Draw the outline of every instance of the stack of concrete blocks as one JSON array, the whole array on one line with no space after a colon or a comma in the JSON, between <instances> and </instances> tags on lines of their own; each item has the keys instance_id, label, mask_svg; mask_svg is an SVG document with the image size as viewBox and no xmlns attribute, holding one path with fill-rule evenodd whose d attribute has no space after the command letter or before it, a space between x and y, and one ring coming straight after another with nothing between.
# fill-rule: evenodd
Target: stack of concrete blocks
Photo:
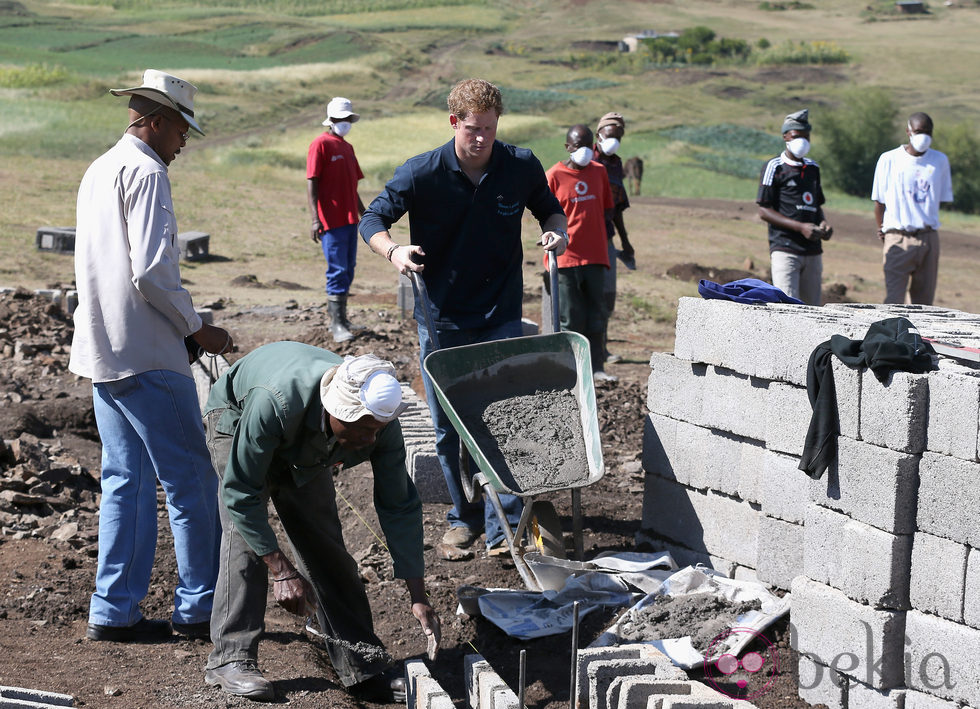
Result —
<instances>
[{"instance_id":1,"label":"stack of concrete blocks","mask_svg":"<svg viewBox=\"0 0 980 709\"><path fill-rule=\"evenodd\" d=\"M673 665L669 658L650 644L629 644L610 647L587 648L578 652L576 667L576 688L577 706L581 709L736 709L754 709L754 705L744 700L731 699L702 683L688 679L685 672Z\"/></svg>"},{"instance_id":2,"label":"stack of concrete blocks","mask_svg":"<svg viewBox=\"0 0 980 709\"><path fill-rule=\"evenodd\" d=\"M402 383L402 400L409 403L409 407L398 419L402 430L406 451L406 464L409 475L415 484L423 503L451 503L450 499L436 451L432 418L427 403L420 398L408 384Z\"/></svg>"},{"instance_id":3,"label":"stack of concrete blocks","mask_svg":"<svg viewBox=\"0 0 980 709\"><path fill-rule=\"evenodd\" d=\"M852 370L833 358L840 422L838 463L817 481L798 470L811 411L805 387L807 362L814 347L836 335L862 340L872 322L895 316L909 317L923 336L980 347L980 316L927 306L834 305L823 308L775 304L754 306L684 297L679 304L674 354L652 355L643 461L647 477L643 516L644 534L673 552L680 563L704 563L735 577L752 578L792 592L792 644L800 653L800 696L835 709L954 709L968 703L980 707L980 666L970 660L980 654L980 531L975 512L980 505L978 427L980 416L980 369L941 357L939 371L922 374L895 372L880 383L869 370Z\"/></svg>"}]
</instances>

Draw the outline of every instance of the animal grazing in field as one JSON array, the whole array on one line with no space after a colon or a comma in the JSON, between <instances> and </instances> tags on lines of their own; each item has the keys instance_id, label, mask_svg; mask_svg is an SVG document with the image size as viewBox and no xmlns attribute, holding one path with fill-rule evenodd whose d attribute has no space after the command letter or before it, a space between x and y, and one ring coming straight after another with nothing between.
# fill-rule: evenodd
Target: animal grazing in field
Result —
<instances>
[{"instance_id":1,"label":"animal grazing in field","mask_svg":"<svg viewBox=\"0 0 980 709\"><path fill-rule=\"evenodd\" d=\"M634 156L624 161L624 175L628 181L629 191L635 196L641 195L641 183L644 167L642 159L638 156Z\"/></svg>"}]
</instances>

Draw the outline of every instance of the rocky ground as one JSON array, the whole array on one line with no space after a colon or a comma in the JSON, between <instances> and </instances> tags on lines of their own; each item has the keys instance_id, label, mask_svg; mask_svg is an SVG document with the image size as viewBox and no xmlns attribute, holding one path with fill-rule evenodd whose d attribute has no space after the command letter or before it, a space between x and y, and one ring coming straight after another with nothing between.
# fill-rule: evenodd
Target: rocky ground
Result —
<instances>
[{"instance_id":1,"label":"rocky ground","mask_svg":"<svg viewBox=\"0 0 980 709\"><path fill-rule=\"evenodd\" d=\"M83 640L97 552L99 444L91 408L90 383L66 371L72 323L59 306L24 290L0 295L0 606L0 684L74 694L78 707L221 707L250 705L250 701L227 697L202 682L209 642L181 640L137 646ZM434 548L444 530L445 505L425 505L427 587L443 620L443 648L431 671L460 707L465 705L462 656L479 651L515 689L519 651L527 650L527 706L544 709L568 706L570 635L517 642L483 619L455 615L457 587L466 584L488 587L521 587L520 579L508 557L489 557L478 551L472 559L451 562L440 559ZM646 366L635 363L610 368L621 380L599 385L597 392L606 474L582 494L586 559L606 550L632 550L641 515L643 480L640 462L646 391ZM410 611L404 584L391 578L391 565L374 531L379 529L371 507L371 472L355 467L336 478L348 546L361 565L379 634L397 660L423 656L425 644ZM260 662L267 675L276 682L277 702L297 707L359 707L343 692L302 620L284 613L270 599L266 635L260 647ZM323 307L290 306L217 311L217 322L233 331L241 353L274 339L294 339L332 348ZM414 328L391 308L372 306L353 310L369 330L336 350L345 353L373 352L394 362L401 377L421 393ZM157 559L150 593L142 606L148 617L169 618L176 569L165 511L161 501ZM789 648L786 621L767 633L779 651L781 671L771 691L755 702L764 709L794 709L808 706L796 697L796 658ZM580 633L583 647L614 620L619 609L586 615ZM570 533L568 494L556 493L553 499Z\"/></svg>"}]
</instances>

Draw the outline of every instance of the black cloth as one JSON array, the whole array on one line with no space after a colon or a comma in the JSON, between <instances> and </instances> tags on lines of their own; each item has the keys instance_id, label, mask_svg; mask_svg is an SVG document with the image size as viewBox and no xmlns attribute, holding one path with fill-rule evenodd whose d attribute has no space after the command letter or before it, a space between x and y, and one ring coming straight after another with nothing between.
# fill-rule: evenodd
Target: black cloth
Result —
<instances>
[{"instance_id":1,"label":"black cloth","mask_svg":"<svg viewBox=\"0 0 980 709\"><path fill-rule=\"evenodd\" d=\"M837 438L839 434L839 417L831 357L835 355L850 368L868 367L882 384L894 370L922 373L936 369L935 352L931 345L923 340L912 323L907 318L897 317L876 322L870 326L863 340L852 340L840 335L835 335L815 348L808 361L807 376L807 391L812 410L812 415L799 468L812 478L817 479L837 460Z\"/></svg>"},{"instance_id":2,"label":"black cloth","mask_svg":"<svg viewBox=\"0 0 980 709\"><path fill-rule=\"evenodd\" d=\"M819 224L822 219L821 207L825 201L821 185L819 164L805 157L801 164L792 164L786 161L783 153L768 161L762 170L756 202L760 206L773 209L782 215L803 223ZM774 224L768 224L768 233L770 252L779 251L799 254L814 255L822 253L822 241L808 239L798 232L784 229Z\"/></svg>"}]
</instances>

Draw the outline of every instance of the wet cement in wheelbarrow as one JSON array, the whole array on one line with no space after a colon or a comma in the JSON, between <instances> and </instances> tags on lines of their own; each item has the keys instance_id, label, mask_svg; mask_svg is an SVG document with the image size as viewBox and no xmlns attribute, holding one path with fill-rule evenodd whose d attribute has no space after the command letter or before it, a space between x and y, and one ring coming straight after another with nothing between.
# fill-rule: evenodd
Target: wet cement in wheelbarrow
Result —
<instances>
[{"instance_id":1,"label":"wet cement in wheelbarrow","mask_svg":"<svg viewBox=\"0 0 980 709\"><path fill-rule=\"evenodd\" d=\"M447 393L457 413L475 442L497 474L501 483L514 492L558 490L579 485L588 480L589 468L579 403L572 389L576 378L575 372L562 368L507 367L493 376L450 389Z\"/></svg>"},{"instance_id":2,"label":"wet cement in wheelbarrow","mask_svg":"<svg viewBox=\"0 0 980 709\"><path fill-rule=\"evenodd\" d=\"M713 640L733 625L737 617L752 610L758 610L762 607L760 601L733 602L712 593L695 593L676 596L663 595L657 597L647 606L627 612L619 626L617 634L621 643L640 642L684 637L689 635L695 649L703 653L711 647Z\"/></svg>"}]
</instances>

